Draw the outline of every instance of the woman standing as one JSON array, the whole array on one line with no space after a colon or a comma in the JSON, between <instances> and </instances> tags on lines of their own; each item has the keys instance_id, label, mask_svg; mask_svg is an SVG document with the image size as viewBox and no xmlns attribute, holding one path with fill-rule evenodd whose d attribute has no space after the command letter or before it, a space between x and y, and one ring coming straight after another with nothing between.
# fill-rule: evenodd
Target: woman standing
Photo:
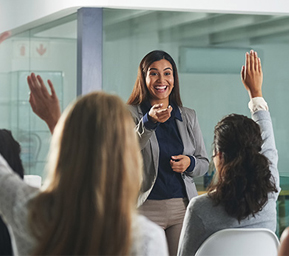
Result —
<instances>
[{"instance_id":1,"label":"woman standing","mask_svg":"<svg viewBox=\"0 0 289 256\"><path fill-rule=\"evenodd\" d=\"M139 211L153 221L161 226L165 231L168 243L170 255L176 255L179 238L184 216L188 202L193 197L197 195L197 192L193 177L203 176L207 171L209 163L206 152L201 131L197 120L195 111L188 108L182 107L177 69L174 61L170 55L163 51L152 51L143 58L139 66L137 79L128 103L136 125L136 131L139 137L140 144L144 165L144 169L143 180L138 202L140 207Z\"/></svg>"}]
</instances>

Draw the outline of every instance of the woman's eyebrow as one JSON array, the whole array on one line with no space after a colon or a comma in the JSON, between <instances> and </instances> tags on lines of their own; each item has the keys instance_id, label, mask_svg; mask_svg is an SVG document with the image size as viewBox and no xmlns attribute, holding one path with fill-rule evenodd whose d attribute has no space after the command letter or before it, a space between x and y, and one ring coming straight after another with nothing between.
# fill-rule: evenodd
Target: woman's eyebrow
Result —
<instances>
[{"instance_id":1,"label":"woman's eyebrow","mask_svg":"<svg viewBox=\"0 0 289 256\"><path fill-rule=\"evenodd\" d=\"M153 70L157 70L158 72L158 69L156 68L149 68L148 71ZM173 69L169 67L166 68L162 71L169 70L167 69L171 70Z\"/></svg>"}]
</instances>

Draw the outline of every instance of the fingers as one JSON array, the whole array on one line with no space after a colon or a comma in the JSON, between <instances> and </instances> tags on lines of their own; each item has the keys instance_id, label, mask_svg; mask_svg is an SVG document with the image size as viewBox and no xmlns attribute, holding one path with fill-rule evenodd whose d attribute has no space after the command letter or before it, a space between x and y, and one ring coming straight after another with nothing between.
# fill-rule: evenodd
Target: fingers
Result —
<instances>
[{"instance_id":1,"label":"fingers","mask_svg":"<svg viewBox=\"0 0 289 256\"><path fill-rule=\"evenodd\" d=\"M250 71L255 70L254 51L252 50L251 49L249 58L250 60L250 70L249 68Z\"/></svg>"},{"instance_id":2,"label":"fingers","mask_svg":"<svg viewBox=\"0 0 289 256\"><path fill-rule=\"evenodd\" d=\"M251 68L247 69L251 71L254 70L254 58L252 58L252 51L251 49L250 54L248 57L249 57L250 67Z\"/></svg>"},{"instance_id":3,"label":"fingers","mask_svg":"<svg viewBox=\"0 0 289 256\"><path fill-rule=\"evenodd\" d=\"M38 75L37 78L39 86L42 92L42 95L45 97L51 96L50 95L41 77L41 76Z\"/></svg>"},{"instance_id":4,"label":"fingers","mask_svg":"<svg viewBox=\"0 0 289 256\"><path fill-rule=\"evenodd\" d=\"M248 53L246 53L246 69L249 71L254 71L261 72L260 59L258 56L256 51L252 50L251 49L250 54Z\"/></svg>"},{"instance_id":5,"label":"fingers","mask_svg":"<svg viewBox=\"0 0 289 256\"><path fill-rule=\"evenodd\" d=\"M159 122L163 122L167 121L170 117L171 115L172 107L170 106L167 107L169 108L158 110L156 111L156 115L159 121Z\"/></svg>"},{"instance_id":6,"label":"fingers","mask_svg":"<svg viewBox=\"0 0 289 256\"><path fill-rule=\"evenodd\" d=\"M157 110L157 114L161 115L170 114L172 110L172 107L170 106L167 107L169 108Z\"/></svg>"},{"instance_id":7,"label":"fingers","mask_svg":"<svg viewBox=\"0 0 289 256\"><path fill-rule=\"evenodd\" d=\"M256 51L254 56L255 58L255 71L258 72L259 72L259 59L257 55L257 53Z\"/></svg>"},{"instance_id":8,"label":"fingers","mask_svg":"<svg viewBox=\"0 0 289 256\"><path fill-rule=\"evenodd\" d=\"M176 156L171 156L172 160L170 160L170 164L173 171L181 173L187 170L187 169L190 165L190 158L188 156L182 155L178 155Z\"/></svg>"},{"instance_id":9,"label":"fingers","mask_svg":"<svg viewBox=\"0 0 289 256\"><path fill-rule=\"evenodd\" d=\"M49 80L47 81L51 91L51 95L53 98L57 98L57 96L53 85L51 81L52 80Z\"/></svg>"},{"instance_id":10,"label":"fingers","mask_svg":"<svg viewBox=\"0 0 289 256\"><path fill-rule=\"evenodd\" d=\"M241 79L244 80L245 78L245 66L243 65L241 69Z\"/></svg>"},{"instance_id":11,"label":"fingers","mask_svg":"<svg viewBox=\"0 0 289 256\"><path fill-rule=\"evenodd\" d=\"M163 105L162 103L160 104L156 104L151 107L155 110L161 109Z\"/></svg>"},{"instance_id":12,"label":"fingers","mask_svg":"<svg viewBox=\"0 0 289 256\"><path fill-rule=\"evenodd\" d=\"M3 32L1 35L0 33L0 43L1 43L8 38L11 34L11 32L10 31L5 31L7 32Z\"/></svg>"},{"instance_id":13,"label":"fingers","mask_svg":"<svg viewBox=\"0 0 289 256\"><path fill-rule=\"evenodd\" d=\"M246 68L247 70L251 70L250 67L251 69L250 62L250 56L248 52L246 52Z\"/></svg>"},{"instance_id":14,"label":"fingers","mask_svg":"<svg viewBox=\"0 0 289 256\"><path fill-rule=\"evenodd\" d=\"M27 76L27 81L30 91L32 91L33 90L32 85L31 77L29 76Z\"/></svg>"},{"instance_id":15,"label":"fingers","mask_svg":"<svg viewBox=\"0 0 289 256\"><path fill-rule=\"evenodd\" d=\"M257 63L258 61L258 72L262 73L260 72L262 72L261 60L258 56Z\"/></svg>"},{"instance_id":16,"label":"fingers","mask_svg":"<svg viewBox=\"0 0 289 256\"><path fill-rule=\"evenodd\" d=\"M35 74L33 73L31 73L30 78L28 75L28 82L30 89L33 94L38 96L39 94L39 84L38 79L37 79Z\"/></svg>"},{"instance_id":17,"label":"fingers","mask_svg":"<svg viewBox=\"0 0 289 256\"><path fill-rule=\"evenodd\" d=\"M178 156L172 156L170 157L174 160L180 160L185 156L181 155L176 155Z\"/></svg>"},{"instance_id":18,"label":"fingers","mask_svg":"<svg viewBox=\"0 0 289 256\"><path fill-rule=\"evenodd\" d=\"M255 71L258 71L258 59L257 52L254 52L254 61L255 67Z\"/></svg>"},{"instance_id":19,"label":"fingers","mask_svg":"<svg viewBox=\"0 0 289 256\"><path fill-rule=\"evenodd\" d=\"M33 73L31 73L31 75L27 77L27 80L30 91L37 97L49 97L50 95L41 76L37 76ZM57 97L52 83L49 79L48 84L54 97Z\"/></svg>"},{"instance_id":20,"label":"fingers","mask_svg":"<svg viewBox=\"0 0 289 256\"><path fill-rule=\"evenodd\" d=\"M29 100L30 105L34 113L36 110L36 105L34 97L32 93L30 93Z\"/></svg>"},{"instance_id":21,"label":"fingers","mask_svg":"<svg viewBox=\"0 0 289 256\"><path fill-rule=\"evenodd\" d=\"M178 161L172 160L170 160L170 163L171 167L174 172L178 172L181 173L185 171L185 170L182 163Z\"/></svg>"}]
</instances>

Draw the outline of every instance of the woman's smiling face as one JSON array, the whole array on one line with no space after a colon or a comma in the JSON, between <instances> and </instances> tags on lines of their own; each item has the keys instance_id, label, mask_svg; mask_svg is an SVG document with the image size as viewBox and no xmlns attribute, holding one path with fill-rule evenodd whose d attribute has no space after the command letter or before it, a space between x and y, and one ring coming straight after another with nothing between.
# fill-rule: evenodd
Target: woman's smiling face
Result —
<instances>
[{"instance_id":1,"label":"woman's smiling face","mask_svg":"<svg viewBox=\"0 0 289 256\"><path fill-rule=\"evenodd\" d=\"M153 105L159 103L164 103L166 106L169 102L169 97L171 93L174 86L174 82L173 69L171 63L165 59L161 59L161 60L153 62L149 67L146 76L146 85L149 91L150 95L151 105Z\"/></svg>"}]
</instances>

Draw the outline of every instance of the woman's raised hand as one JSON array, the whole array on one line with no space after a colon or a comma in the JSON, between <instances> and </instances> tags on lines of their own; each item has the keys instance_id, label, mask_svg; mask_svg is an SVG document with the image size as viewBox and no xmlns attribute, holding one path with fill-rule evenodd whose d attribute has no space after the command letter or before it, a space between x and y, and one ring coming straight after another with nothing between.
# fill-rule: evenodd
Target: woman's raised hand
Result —
<instances>
[{"instance_id":1,"label":"woman's raised hand","mask_svg":"<svg viewBox=\"0 0 289 256\"><path fill-rule=\"evenodd\" d=\"M48 91L42 79L39 75L37 76L32 72L31 75L27 77L27 81L30 89L30 96L29 101L32 108L33 112L46 122L51 132L52 133L61 115L60 107L58 98L55 92L52 82L49 80L47 81L51 91L51 95Z\"/></svg>"},{"instance_id":2,"label":"woman's raised hand","mask_svg":"<svg viewBox=\"0 0 289 256\"><path fill-rule=\"evenodd\" d=\"M167 121L170 117L171 115L172 107L169 105L167 108L163 109L162 110L163 104L156 104L151 107L151 108L148 115L149 115L150 120L154 122L154 123L158 122L163 123Z\"/></svg>"},{"instance_id":3,"label":"woman's raised hand","mask_svg":"<svg viewBox=\"0 0 289 256\"><path fill-rule=\"evenodd\" d=\"M262 89L263 75L260 58L257 56L257 52L251 50L250 53L246 52L246 61L245 66L242 66L241 73L241 78L244 85L249 94L250 98L258 97L262 97Z\"/></svg>"}]
</instances>

